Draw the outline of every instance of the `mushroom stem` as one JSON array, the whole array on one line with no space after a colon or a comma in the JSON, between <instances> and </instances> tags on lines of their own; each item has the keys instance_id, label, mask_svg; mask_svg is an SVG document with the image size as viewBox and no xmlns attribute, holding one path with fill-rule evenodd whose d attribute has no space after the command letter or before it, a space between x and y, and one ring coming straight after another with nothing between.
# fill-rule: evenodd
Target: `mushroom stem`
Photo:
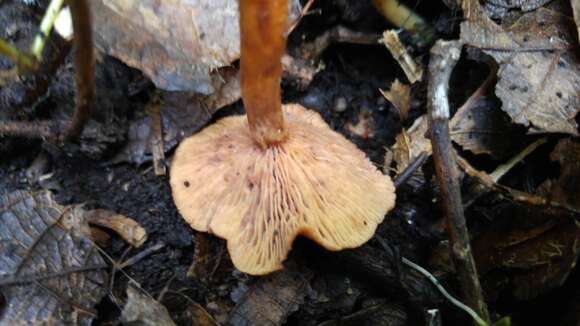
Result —
<instances>
[{"instance_id":1,"label":"mushroom stem","mask_svg":"<svg viewBox=\"0 0 580 326\"><path fill-rule=\"evenodd\" d=\"M241 85L243 102L246 110L249 127L254 140L263 148L280 143L286 138L286 128L281 106L280 82L282 71L281 58L285 51L288 8L287 0L240 0L241 64Z\"/></svg>"}]
</instances>

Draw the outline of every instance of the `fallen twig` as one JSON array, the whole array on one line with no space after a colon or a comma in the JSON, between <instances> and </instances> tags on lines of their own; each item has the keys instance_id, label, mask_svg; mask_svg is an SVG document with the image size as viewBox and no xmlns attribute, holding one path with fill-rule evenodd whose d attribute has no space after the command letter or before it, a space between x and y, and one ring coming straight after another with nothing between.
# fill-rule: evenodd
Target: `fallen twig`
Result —
<instances>
[{"instance_id":1,"label":"fallen twig","mask_svg":"<svg viewBox=\"0 0 580 326\"><path fill-rule=\"evenodd\" d=\"M431 49L431 59L429 65L428 105L431 140L436 171L441 191L441 199L445 213L452 251L452 255L459 278L464 300L471 307L485 320L489 320L489 316L483 295L471 249L469 235L465 221L459 184L459 172L457 168L454 153L449 134L449 110L448 95L449 79L452 71L460 56L462 44L458 41L438 41Z\"/></svg>"},{"instance_id":2,"label":"fallen twig","mask_svg":"<svg viewBox=\"0 0 580 326\"><path fill-rule=\"evenodd\" d=\"M84 126L89 119L92 104L95 93L95 85L94 76L95 64L93 48L91 24L90 8L87 0L68 0L71 11L74 33L74 38L75 56L74 60L75 70L75 110L68 128L64 134L64 141L70 141L79 137L83 130Z\"/></svg>"},{"instance_id":3,"label":"fallen twig","mask_svg":"<svg viewBox=\"0 0 580 326\"><path fill-rule=\"evenodd\" d=\"M317 58L327 47L333 43L350 43L357 44L376 45L381 36L377 34L372 34L353 31L343 26L338 25L338 26L328 30L316 38L313 42L304 44L299 48L300 56L304 59L311 60Z\"/></svg>"},{"instance_id":4,"label":"fallen twig","mask_svg":"<svg viewBox=\"0 0 580 326\"><path fill-rule=\"evenodd\" d=\"M288 30L286 34L290 34L298 25L302 19L303 17L307 15L310 8L313 4L315 0L308 0L308 1L304 6L301 12L299 17L295 20Z\"/></svg>"},{"instance_id":5,"label":"fallen twig","mask_svg":"<svg viewBox=\"0 0 580 326\"><path fill-rule=\"evenodd\" d=\"M574 214L578 217L580 217L580 210L566 204L557 202L541 196L514 189L497 183L494 180L490 175L482 171L476 169L465 160L458 156L457 161L458 165L471 177L475 178L480 184L489 189L496 191L501 195L511 200L525 204L535 206L548 206L553 208L565 210Z\"/></svg>"},{"instance_id":6,"label":"fallen twig","mask_svg":"<svg viewBox=\"0 0 580 326\"><path fill-rule=\"evenodd\" d=\"M415 171L425 163L429 156L426 152L422 152L399 174L394 180L394 184L397 189L403 184L413 175Z\"/></svg>"},{"instance_id":7,"label":"fallen twig","mask_svg":"<svg viewBox=\"0 0 580 326\"><path fill-rule=\"evenodd\" d=\"M393 30L384 31L381 41L389 51L393 57L399 64L399 65L405 74L410 83L412 84L416 82L422 78L423 74L423 70L421 66L416 63L414 59L410 56L405 47L400 40L397 32Z\"/></svg>"},{"instance_id":8,"label":"fallen twig","mask_svg":"<svg viewBox=\"0 0 580 326\"><path fill-rule=\"evenodd\" d=\"M17 121L0 121L0 137L9 136L14 136L19 137L30 138L53 139L56 134L53 130L53 124L48 121L37 122Z\"/></svg>"},{"instance_id":9,"label":"fallen twig","mask_svg":"<svg viewBox=\"0 0 580 326\"><path fill-rule=\"evenodd\" d=\"M152 98L147 106L146 110L151 118L151 133L149 141L150 141L151 150L153 157L153 164L156 177L166 175L165 156L162 121L161 116L161 94L159 93Z\"/></svg>"}]
</instances>

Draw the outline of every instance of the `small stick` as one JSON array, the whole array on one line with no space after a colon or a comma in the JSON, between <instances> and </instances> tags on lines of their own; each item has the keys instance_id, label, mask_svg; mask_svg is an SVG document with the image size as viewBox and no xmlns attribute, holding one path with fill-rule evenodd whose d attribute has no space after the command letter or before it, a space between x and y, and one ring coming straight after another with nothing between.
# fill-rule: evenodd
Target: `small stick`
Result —
<instances>
[{"instance_id":1,"label":"small stick","mask_svg":"<svg viewBox=\"0 0 580 326\"><path fill-rule=\"evenodd\" d=\"M304 6L301 12L299 17L295 20L288 30L287 33L288 35L292 33L292 32L298 25L302 19L303 17L307 15L310 8L313 4L315 0L308 0L308 1Z\"/></svg>"},{"instance_id":2,"label":"small stick","mask_svg":"<svg viewBox=\"0 0 580 326\"><path fill-rule=\"evenodd\" d=\"M161 94L156 94L147 106L146 110L151 118L151 133L149 141L150 141L151 150L153 157L153 161L154 171L156 176L162 176L166 175L165 156L162 121L161 116Z\"/></svg>"},{"instance_id":3,"label":"small stick","mask_svg":"<svg viewBox=\"0 0 580 326\"><path fill-rule=\"evenodd\" d=\"M485 320L489 320L489 316L483 295L471 249L469 235L465 221L459 184L459 174L449 134L449 108L448 97L449 79L452 71L460 57L462 45L459 41L438 41L432 48L430 52L428 96L428 102L429 120L434 162L440 187L443 206L446 216L447 226L450 238L453 260L458 274L464 301L471 307Z\"/></svg>"},{"instance_id":4,"label":"small stick","mask_svg":"<svg viewBox=\"0 0 580 326\"><path fill-rule=\"evenodd\" d=\"M19 73L24 71L29 71L34 69L37 67L37 63L32 56L29 55L20 51L15 47L2 39L0 39L0 53L8 58L13 61L17 68Z\"/></svg>"},{"instance_id":5,"label":"small stick","mask_svg":"<svg viewBox=\"0 0 580 326\"><path fill-rule=\"evenodd\" d=\"M74 61L75 69L75 110L70 123L64 134L64 140L69 141L77 139L81 134L90 116L91 108L95 93L95 84L94 77L95 63L93 47L91 24L90 8L87 0L68 0L70 8L73 22L75 55Z\"/></svg>"},{"instance_id":6,"label":"small stick","mask_svg":"<svg viewBox=\"0 0 580 326\"><path fill-rule=\"evenodd\" d=\"M49 122L44 121L42 122L13 121L0 121L0 137L13 136L17 137L30 138L52 139L55 138L56 134L53 130L53 125Z\"/></svg>"},{"instance_id":7,"label":"small stick","mask_svg":"<svg viewBox=\"0 0 580 326\"><path fill-rule=\"evenodd\" d=\"M423 151L396 177L394 181L395 188L398 188L406 182L417 170L420 167L425 163L429 156L427 152Z\"/></svg>"},{"instance_id":8,"label":"small stick","mask_svg":"<svg viewBox=\"0 0 580 326\"><path fill-rule=\"evenodd\" d=\"M369 45L377 45L378 40L382 37L378 34L372 34L354 31L341 25L340 25L328 30L319 36L313 41L310 43L303 44L299 49L300 55L303 59L310 60L314 59L320 56L324 50L333 43L345 43Z\"/></svg>"}]
</instances>

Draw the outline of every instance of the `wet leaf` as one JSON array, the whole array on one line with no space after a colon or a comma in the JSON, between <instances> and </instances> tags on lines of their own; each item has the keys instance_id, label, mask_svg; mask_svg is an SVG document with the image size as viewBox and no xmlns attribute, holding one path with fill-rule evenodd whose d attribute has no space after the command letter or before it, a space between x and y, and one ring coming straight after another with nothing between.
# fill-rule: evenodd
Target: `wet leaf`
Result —
<instances>
[{"instance_id":1,"label":"wet leaf","mask_svg":"<svg viewBox=\"0 0 580 326\"><path fill-rule=\"evenodd\" d=\"M240 326L241 325L266 325L270 326L283 324L291 313L297 310L302 303L309 285L310 272L303 272L295 270L295 268L285 268L285 269L265 277L259 278L254 285L250 287L230 314L230 318L226 325Z\"/></svg>"},{"instance_id":2,"label":"wet leaf","mask_svg":"<svg viewBox=\"0 0 580 326\"><path fill-rule=\"evenodd\" d=\"M166 152L170 150L184 138L203 128L211 119L214 113L224 106L231 104L238 100L241 95L237 69L229 68L220 70L220 78L215 77L213 82L215 93L208 96L201 95L191 92L164 92L160 93L161 101L161 115L163 134L163 144ZM152 134L151 116L147 115L130 122L127 145L113 158L112 163L130 162L140 164L152 159L150 138Z\"/></svg>"},{"instance_id":3,"label":"wet leaf","mask_svg":"<svg viewBox=\"0 0 580 326\"><path fill-rule=\"evenodd\" d=\"M548 132L578 134L577 125L574 119L580 108L580 98L578 92L580 85L580 65L572 47L576 42L576 37L570 31L572 20L565 14L546 8L541 8L533 12L525 13L510 26L500 26L486 16L478 2L472 0L463 2L466 19L461 25L461 39L469 45L480 48L493 57L500 66L496 88L496 95L503 101L502 109L511 117L514 122L529 127L529 132Z\"/></svg>"},{"instance_id":4,"label":"wet leaf","mask_svg":"<svg viewBox=\"0 0 580 326\"><path fill-rule=\"evenodd\" d=\"M135 285L130 284L127 288L127 302L124 307L122 312L121 319L125 325L146 326L174 326L176 325L170 317L167 308L145 293Z\"/></svg>"},{"instance_id":5,"label":"wet leaf","mask_svg":"<svg viewBox=\"0 0 580 326\"><path fill-rule=\"evenodd\" d=\"M0 197L0 289L6 301L4 309L0 310L0 325L90 325L96 314L93 306L99 302L106 292L105 286L107 275L103 269L107 266L90 240L85 237L87 226L82 219L83 212L79 207L61 206L55 202L50 192L46 191L31 193L19 191Z\"/></svg>"},{"instance_id":6,"label":"wet leaf","mask_svg":"<svg viewBox=\"0 0 580 326\"><path fill-rule=\"evenodd\" d=\"M512 124L508 115L499 109L499 105L496 105L495 101L488 99L483 99L478 101L473 105L463 107L458 110L450 121L450 135L453 141L461 146L464 150L468 150L476 154L488 154L497 159L501 159L514 153L514 151L520 145L524 135L524 131Z\"/></svg>"},{"instance_id":7,"label":"wet leaf","mask_svg":"<svg viewBox=\"0 0 580 326\"><path fill-rule=\"evenodd\" d=\"M401 121L405 121L408 115L410 108L410 89L409 85L403 84L397 78L391 85L390 89L387 91L380 90L381 94L396 108L399 114Z\"/></svg>"},{"instance_id":8,"label":"wet leaf","mask_svg":"<svg viewBox=\"0 0 580 326\"><path fill-rule=\"evenodd\" d=\"M228 66L240 56L238 13L238 2L234 0L169 0L158 2L127 0L98 0L91 1L93 12L96 45L106 53L120 59L130 66L137 68L150 77L158 88L170 91L192 91L208 95L215 91L211 72L221 67ZM300 11L294 0L291 5L293 17L297 17Z\"/></svg>"}]
</instances>

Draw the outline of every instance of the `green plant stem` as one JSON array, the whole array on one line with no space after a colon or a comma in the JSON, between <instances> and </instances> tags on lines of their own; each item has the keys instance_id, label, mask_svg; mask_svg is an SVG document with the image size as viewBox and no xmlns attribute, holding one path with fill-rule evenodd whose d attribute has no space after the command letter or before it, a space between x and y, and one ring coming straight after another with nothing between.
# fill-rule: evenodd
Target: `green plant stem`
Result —
<instances>
[{"instance_id":1,"label":"green plant stem","mask_svg":"<svg viewBox=\"0 0 580 326\"><path fill-rule=\"evenodd\" d=\"M4 55L14 62L20 71L25 70L33 70L36 66L36 62L33 57L21 52L15 47L2 39L0 39L0 54Z\"/></svg>"},{"instance_id":2,"label":"green plant stem","mask_svg":"<svg viewBox=\"0 0 580 326\"><path fill-rule=\"evenodd\" d=\"M51 0L49 5L41 22L39 30L33 42L30 52L35 57L38 62L42 61L42 56L46 41L52 29L56 19L63 5L64 0Z\"/></svg>"}]
</instances>

